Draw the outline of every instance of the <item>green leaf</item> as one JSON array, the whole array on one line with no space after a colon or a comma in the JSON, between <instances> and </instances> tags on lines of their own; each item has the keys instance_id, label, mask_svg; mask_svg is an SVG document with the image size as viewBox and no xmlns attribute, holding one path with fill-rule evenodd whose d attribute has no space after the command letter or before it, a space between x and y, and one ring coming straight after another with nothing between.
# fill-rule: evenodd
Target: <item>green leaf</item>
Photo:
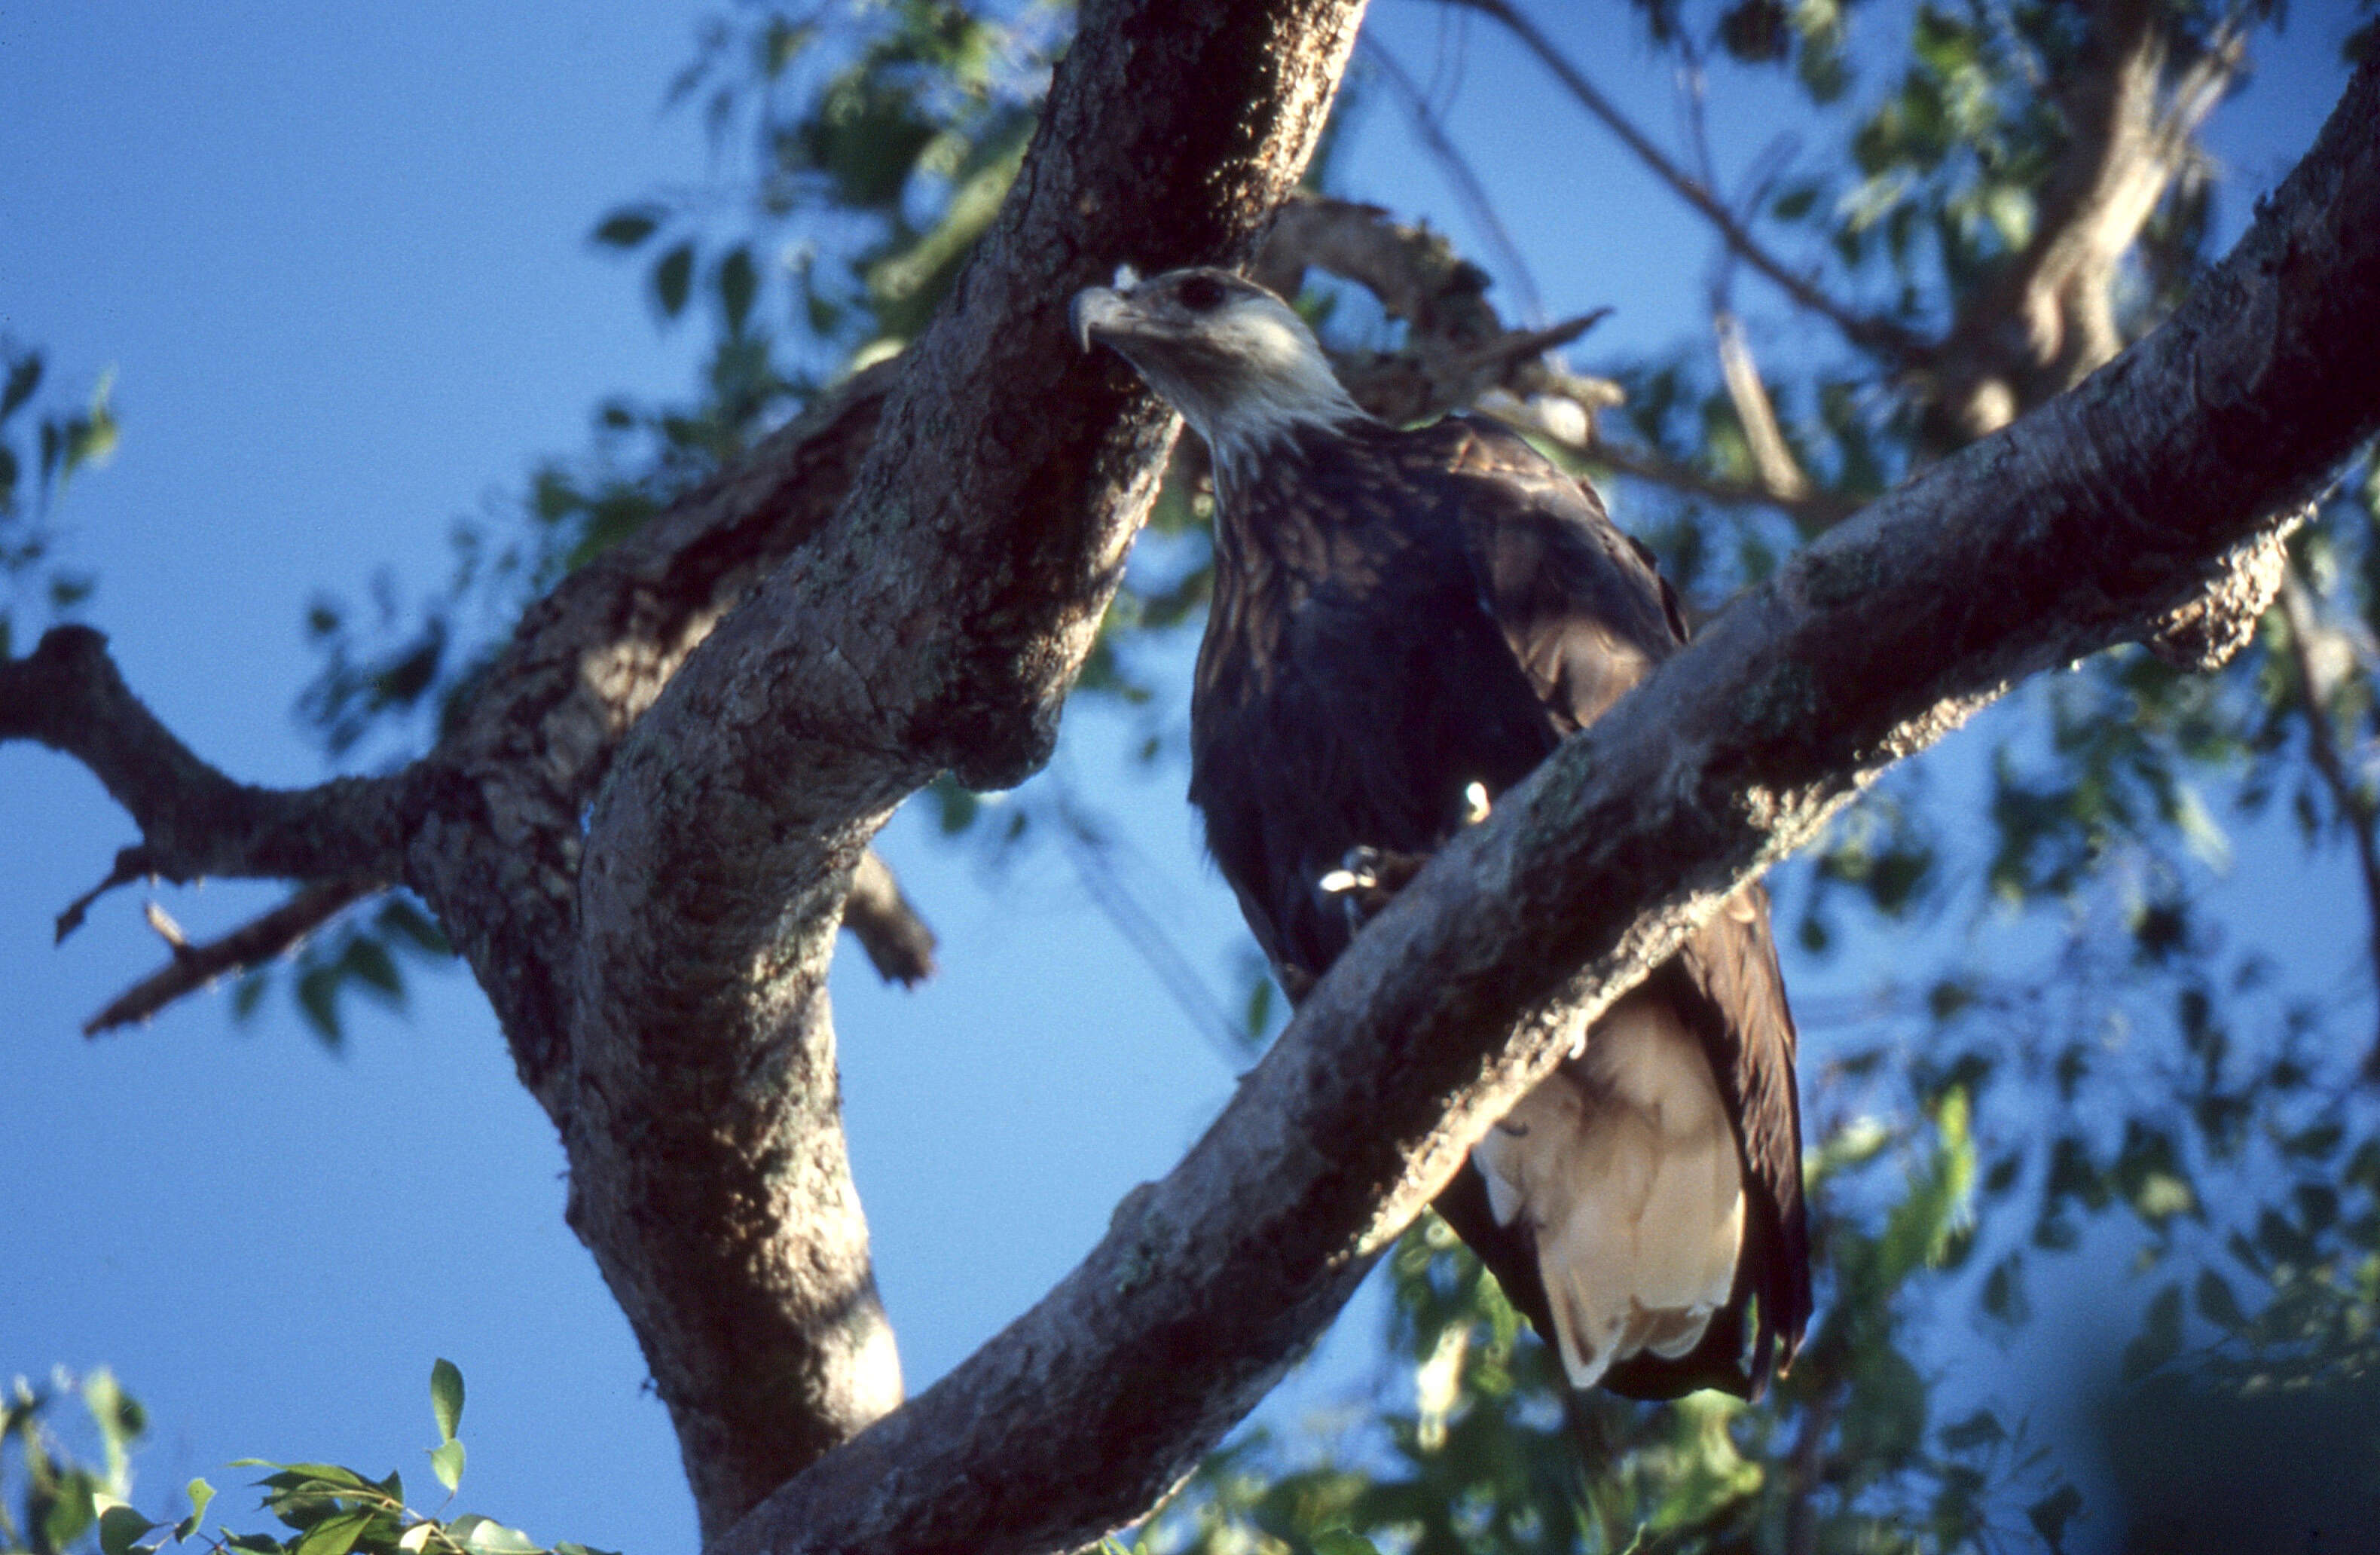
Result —
<instances>
[{"instance_id":1,"label":"green leaf","mask_svg":"<svg viewBox=\"0 0 2380 1555\"><path fill-rule=\"evenodd\" d=\"M742 334L759 289L759 275L748 248L739 246L724 258L718 271L717 285L730 334Z\"/></svg>"},{"instance_id":2,"label":"green leaf","mask_svg":"<svg viewBox=\"0 0 2380 1555\"><path fill-rule=\"evenodd\" d=\"M397 1541L397 1548L407 1555L419 1555L436 1531L437 1524L425 1519L406 1529Z\"/></svg>"},{"instance_id":3,"label":"green leaf","mask_svg":"<svg viewBox=\"0 0 2380 1555\"><path fill-rule=\"evenodd\" d=\"M1914 1366L1896 1349L1886 1344L1863 1359L1842 1417L1841 1435L1845 1455L1885 1468L1896 1468L1921 1445L1927 1417L1927 1386Z\"/></svg>"},{"instance_id":4,"label":"green leaf","mask_svg":"<svg viewBox=\"0 0 2380 1555\"><path fill-rule=\"evenodd\" d=\"M2126 1345L2122 1359L2122 1374L2127 1380L2137 1380L2162 1367L2176 1356L2181 1348L2183 1310L2180 1283L2168 1283L2151 1303L2140 1334Z\"/></svg>"},{"instance_id":5,"label":"green leaf","mask_svg":"<svg viewBox=\"0 0 2380 1555\"><path fill-rule=\"evenodd\" d=\"M443 1442L455 1440L465 1403L465 1383L459 1368L447 1358L435 1359L431 1376L431 1391L434 1415Z\"/></svg>"},{"instance_id":6,"label":"green leaf","mask_svg":"<svg viewBox=\"0 0 2380 1555\"><path fill-rule=\"evenodd\" d=\"M455 953L443 932L431 919L405 896L393 894L385 901L377 917L378 926L390 936L392 942L427 956L442 958L451 957Z\"/></svg>"},{"instance_id":7,"label":"green leaf","mask_svg":"<svg viewBox=\"0 0 2380 1555\"><path fill-rule=\"evenodd\" d=\"M692 242L688 240L674 248L654 265L652 276L655 296L665 316L674 318L682 313L689 298L695 253Z\"/></svg>"},{"instance_id":8,"label":"green leaf","mask_svg":"<svg viewBox=\"0 0 2380 1555\"><path fill-rule=\"evenodd\" d=\"M443 1487L451 1493L456 1490L465 1469L467 1453L463 1442L450 1439L430 1452L433 1473Z\"/></svg>"},{"instance_id":9,"label":"green leaf","mask_svg":"<svg viewBox=\"0 0 2380 1555\"><path fill-rule=\"evenodd\" d=\"M477 1555L544 1555L544 1547L539 1546L523 1531L503 1525L485 1518L464 1518L451 1525L449 1530L466 1549Z\"/></svg>"},{"instance_id":10,"label":"green leaf","mask_svg":"<svg viewBox=\"0 0 2380 1555\"><path fill-rule=\"evenodd\" d=\"M1347 1529L1340 1528L1323 1531L1315 1537L1313 1548L1317 1555L1379 1555L1378 1548L1372 1541Z\"/></svg>"},{"instance_id":11,"label":"green leaf","mask_svg":"<svg viewBox=\"0 0 2380 1555\"><path fill-rule=\"evenodd\" d=\"M402 1000L403 980L387 948L377 941L359 937L349 942L339 964L346 972L370 988L385 996Z\"/></svg>"},{"instance_id":12,"label":"green leaf","mask_svg":"<svg viewBox=\"0 0 2380 1555\"><path fill-rule=\"evenodd\" d=\"M339 976L335 966L315 966L299 974L295 986L295 995L301 1013L322 1042L334 1050L340 1046L343 1035L336 1005Z\"/></svg>"},{"instance_id":13,"label":"green leaf","mask_svg":"<svg viewBox=\"0 0 2380 1555\"><path fill-rule=\"evenodd\" d=\"M2062 1536L2066 1525L2082 1508L2082 1496L2071 1484L2067 1484L2027 1507L2027 1516L2038 1534L2054 1551L2062 1550Z\"/></svg>"},{"instance_id":14,"label":"green leaf","mask_svg":"<svg viewBox=\"0 0 2380 1555\"><path fill-rule=\"evenodd\" d=\"M176 1525L174 1537L177 1542L190 1537L197 1530L207 1508L215 1494L214 1489L207 1480L200 1476L189 1481L186 1488L186 1494L191 1504L191 1510L188 1516Z\"/></svg>"},{"instance_id":15,"label":"green leaf","mask_svg":"<svg viewBox=\"0 0 2380 1555\"><path fill-rule=\"evenodd\" d=\"M5 388L0 388L0 420L4 420L26 402L37 390L43 373L43 359L36 351L12 360L9 365Z\"/></svg>"},{"instance_id":16,"label":"green leaf","mask_svg":"<svg viewBox=\"0 0 2380 1555\"><path fill-rule=\"evenodd\" d=\"M261 968L253 968L240 976L232 990L232 1009L236 1020L245 1021L252 1015L271 986L270 973Z\"/></svg>"},{"instance_id":17,"label":"green leaf","mask_svg":"<svg viewBox=\"0 0 2380 1555\"><path fill-rule=\"evenodd\" d=\"M2245 1315L2227 1282L2212 1269L2203 1270L2195 1285L2196 1303L2202 1315L2221 1328L2235 1331L2245 1326Z\"/></svg>"},{"instance_id":18,"label":"green leaf","mask_svg":"<svg viewBox=\"0 0 2380 1555\"><path fill-rule=\"evenodd\" d=\"M129 1506L118 1503L106 1506L99 1517L100 1546L103 1555L128 1555L136 1541L158 1525Z\"/></svg>"},{"instance_id":19,"label":"green leaf","mask_svg":"<svg viewBox=\"0 0 2380 1555\"><path fill-rule=\"evenodd\" d=\"M294 1555L347 1555L380 1514L377 1511L366 1510L341 1513L326 1518L306 1532L297 1544Z\"/></svg>"},{"instance_id":20,"label":"green leaf","mask_svg":"<svg viewBox=\"0 0 2380 1555\"><path fill-rule=\"evenodd\" d=\"M1967 1217L1975 1172L1975 1150L1969 1125L1970 1109L1966 1091L1955 1087L1944 1094L1936 1115L1937 1149L1934 1158L1912 1177L1906 1197L1890 1211L1878 1247L1879 1276L1888 1290L1897 1287L1919 1268L1941 1263L1951 1245L1951 1237Z\"/></svg>"},{"instance_id":21,"label":"green leaf","mask_svg":"<svg viewBox=\"0 0 2380 1555\"><path fill-rule=\"evenodd\" d=\"M1938 1435L1946 1450L1955 1452L1970 1452L1998 1445L2008 1440L2008 1433L1992 1410L1983 1407L1963 1419L1942 1427Z\"/></svg>"},{"instance_id":22,"label":"green leaf","mask_svg":"<svg viewBox=\"0 0 2380 1555\"><path fill-rule=\"evenodd\" d=\"M661 223L659 213L647 207L629 207L613 212L593 231L592 239L596 242L624 249L638 246L656 230Z\"/></svg>"}]
</instances>

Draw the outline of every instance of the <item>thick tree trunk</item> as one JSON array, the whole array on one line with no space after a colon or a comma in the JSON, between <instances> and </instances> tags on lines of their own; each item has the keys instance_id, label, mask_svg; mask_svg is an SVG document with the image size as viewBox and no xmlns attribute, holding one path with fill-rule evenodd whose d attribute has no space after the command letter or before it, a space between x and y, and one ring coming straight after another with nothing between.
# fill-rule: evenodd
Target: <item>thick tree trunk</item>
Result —
<instances>
[{"instance_id":1,"label":"thick tree trunk","mask_svg":"<svg viewBox=\"0 0 2380 1555\"><path fill-rule=\"evenodd\" d=\"M1014 189L932 327L906 354L867 461L832 523L708 639L630 734L594 807L577 881L578 940L569 1014L572 1219L629 1317L677 1427L707 1536L716 1534L790 1475L899 1401L899 1379L842 1146L825 981L832 938L861 849L901 799L944 769L978 786L1009 786L1047 759L1063 696L1090 645L1154 485L1172 429L1112 365L1075 349L1064 319L1072 293L1127 260L1148 268L1231 256L1295 183L1318 138L1361 11L1355 0L1123 1L1087 10Z\"/></svg>"}]
</instances>

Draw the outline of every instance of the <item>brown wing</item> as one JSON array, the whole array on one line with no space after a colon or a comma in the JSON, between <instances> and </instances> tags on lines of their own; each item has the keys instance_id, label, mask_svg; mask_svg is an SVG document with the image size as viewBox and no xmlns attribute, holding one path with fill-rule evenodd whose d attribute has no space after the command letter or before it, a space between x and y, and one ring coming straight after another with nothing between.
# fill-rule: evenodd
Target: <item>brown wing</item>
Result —
<instances>
[{"instance_id":1,"label":"brown wing","mask_svg":"<svg viewBox=\"0 0 2380 1555\"><path fill-rule=\"evenodd\" d=\"M1503 428L1451 417L1400 444L1417 484L1443 485L1462 528L1482 604L1498 624L1557 729L1564 735L1589 724L1687 638L1676 599L1644 552L1611 525L1595 495ZM1796 1036L1775 953L1766 893L1755 884L1738 895L1648 979L1648 988L1666 995L1699 1039L1736 1124L1747 1209L1733 1294L1695 1350L1666 1360L1646 1352L1612 1366L1602 1384L1633 1397L1670 1397L1706 1386L1757 1396L1779 1356L1790 1362L1811 1310L1794 1063ZM1496 1222L1478 1172L1468 1165L1438 1206L1544 1334L1555 1330L1527 1234Z\"/></svg>"},{"instance_id":2,"label":"brown wing","mask_svg":"<svg viewBox=\"0 0 2380 1555\"><path fill-rule=\"evenodd\" d=\"M1453 509L1484 610L1496 623L1560 734L1567 735L1592 722L1685 639L1673 596L1640 548L1611 525L1593 490L1559 469L1516 435L1493 424L1452 416L1400 443L1420 486L1441 488Z\"/></svg>"}]
</instances>

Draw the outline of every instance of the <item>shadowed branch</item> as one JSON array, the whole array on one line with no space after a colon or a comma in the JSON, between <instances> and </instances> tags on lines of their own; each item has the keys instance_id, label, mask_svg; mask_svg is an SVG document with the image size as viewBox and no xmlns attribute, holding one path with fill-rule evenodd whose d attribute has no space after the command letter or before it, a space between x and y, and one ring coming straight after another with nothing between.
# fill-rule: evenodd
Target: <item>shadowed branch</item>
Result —
<instances>
[{"instance_id":1,"label":"shadowed branch","mask_svg":"<svg viewBox=\"0 0 2380 1555\"><path fill-rule=\"evenodd\" d=\"M122 851L100 886L69 906L58 921L61 939L78 927L90 903L106 891L147 876L185 882L208 876L315 880L397 872L404 832L405 785L401 779L339 779L308 789L276 790L238 784L196 756L130 692L97 631L70 625L47 631L31 655L0 664L0 740L30 739L77 759L93 773L141 829L141 842Z\"/></svg>"},{"instance_id":2,"label":"shadowed branch","mask_svg":"<svg viewBox=\"0 0 2380 1555\"><path fill-rule=\"evenodd\" d=\"M222 977L244 971L296 950L309 936L349 906L386 888L384 881L362 878L320 883L301 889L280 905L216 940L191 945L152 905L151 921L173 952L165 965L116 997L81 1027L86 1038L147 1020L176 1001L204 989Z\"/></svg>"}]
</instances>

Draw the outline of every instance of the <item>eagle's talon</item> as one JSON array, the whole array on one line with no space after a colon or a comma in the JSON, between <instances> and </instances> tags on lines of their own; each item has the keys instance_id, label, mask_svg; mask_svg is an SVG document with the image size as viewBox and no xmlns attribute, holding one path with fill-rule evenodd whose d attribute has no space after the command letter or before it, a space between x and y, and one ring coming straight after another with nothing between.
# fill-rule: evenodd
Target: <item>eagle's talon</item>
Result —
<instances>
[{"instance_id":1,"label":"eagle's talon","mask_svg":"<svg viewBox=\"0 0 2380 1555\"><path fill-rule=\"evenodd\" d=\"M1351 932L1359 930L1383 909L1426 864L1428 855L1400 853L1366 844L1353 847L1342 856L1340 867L1322 875L1316 883L1322 893L1341 897Z\"/></svg>"}]
</instances>

